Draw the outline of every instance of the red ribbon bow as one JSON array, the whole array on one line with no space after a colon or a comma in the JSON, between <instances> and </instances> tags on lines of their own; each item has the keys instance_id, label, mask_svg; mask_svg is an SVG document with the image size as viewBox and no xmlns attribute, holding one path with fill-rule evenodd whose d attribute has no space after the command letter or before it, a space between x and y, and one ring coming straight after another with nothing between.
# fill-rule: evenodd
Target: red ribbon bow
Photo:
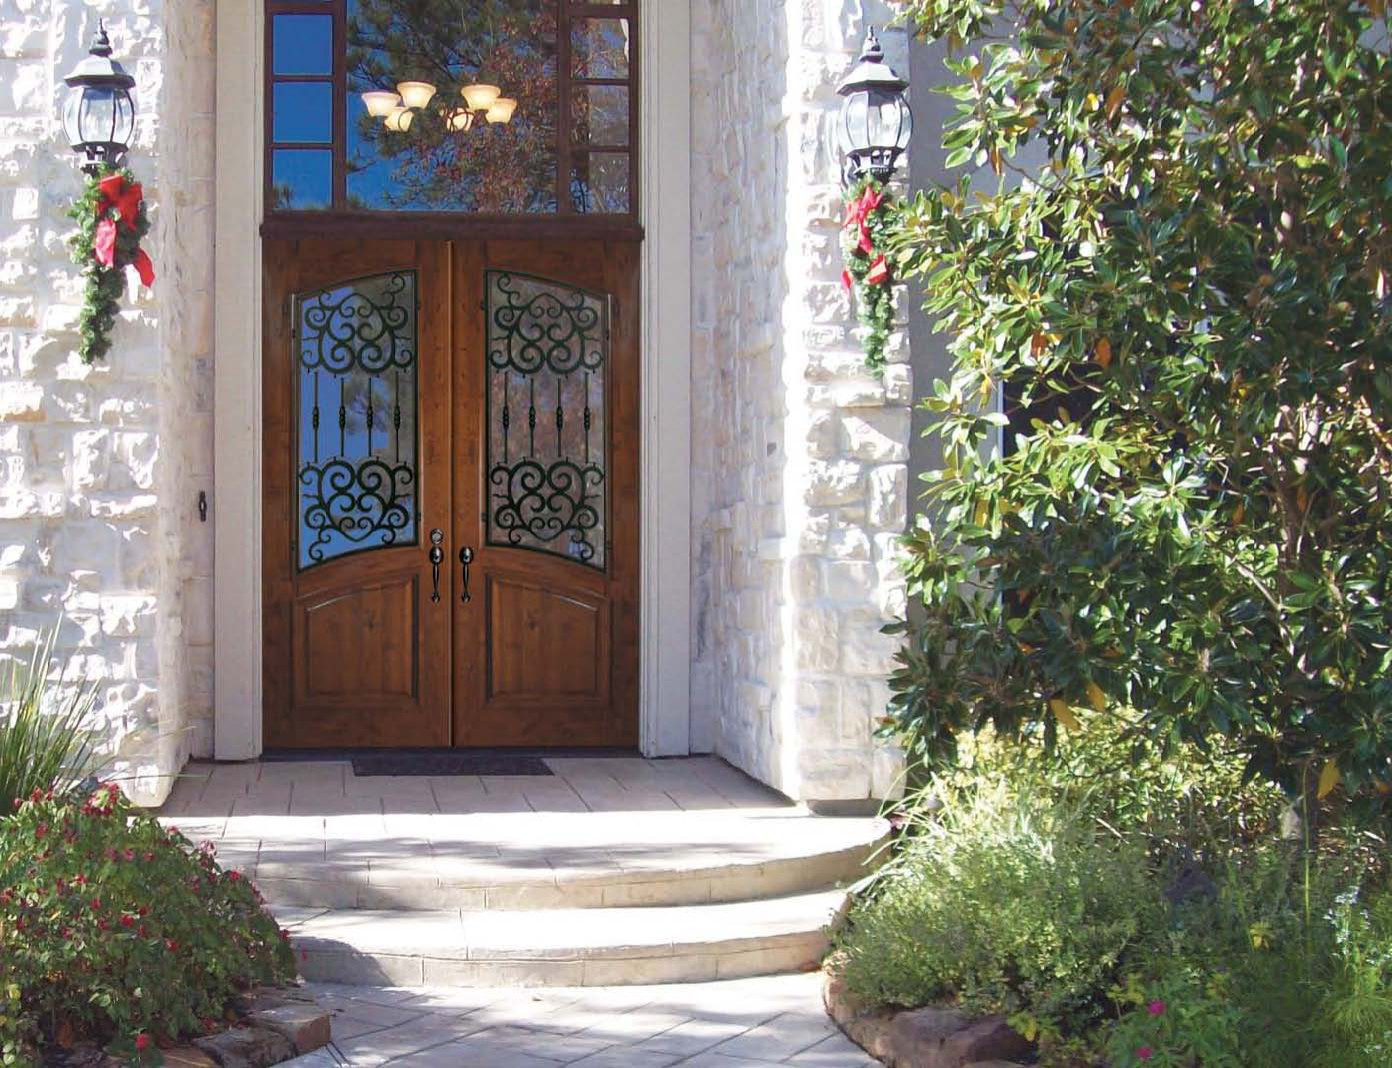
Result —
<instances>
[{"instance_id":1,"label":"red ribbon bow","mask_svg":"<svg viewBox=\"0 0 1392 1068\"><path fill-rule=\"evenodd\" d=\"M101 196L97 210L99 221L96 228L94 244L94 256L98 263L109 268L116 267L117 223L107 215L114 208L128 230L135 231L139 211L143 202L143 191L140 183L127 183L122 175L116 174L102 179L99 184ZM156 279L152 261L144 249L137 249L131 264L136 270L143 286L151 287Z\"/></svg>"},{"instance_id":2,"label":"red ribbon bow","mask_svg":"<svg viewBox=\"0 0 1392 1068\"><path fill-rule=\"evenodd\" d=\"M127 184L123 175L115 174L102 179L98 185L103 198L98 206L98 215L103 216L112 208L116 209L128 230L135 230L139 211L143 200L143 191L140 183Z\"/></svg>"},{"instance_id":3,"label":"red ribbon bow","mask_svg":"<svg viewBox=\"0 0 1392 1068\"><path fill-rule=\"evenodd\" d=\"M867 255L873 253L874 249L868 225L868 221L873 212L884 203L884 193L868 185L860 197L848 203L843 228L847 229L858 225L859 231L858 249Z\"/></svg>"}]
</instances>

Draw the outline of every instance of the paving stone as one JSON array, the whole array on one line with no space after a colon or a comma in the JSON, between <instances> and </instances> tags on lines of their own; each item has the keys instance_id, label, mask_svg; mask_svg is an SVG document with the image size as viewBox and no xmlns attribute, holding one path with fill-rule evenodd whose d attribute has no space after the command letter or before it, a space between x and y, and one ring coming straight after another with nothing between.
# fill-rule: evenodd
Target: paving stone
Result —
<instances>
[{"instance_id":1,"label":"paving stone","mask_svg":"<svg viewBox=\"0 0 1392 1068\"><path fill-rule=\"evenodd\" d=\"M224 1068L267 1068L294 1057L295 1051L290 1041L278 1032L258 1027L236 1026L218 1034L194 1040L194 1045Z\"/></svg>"}]
</instances>

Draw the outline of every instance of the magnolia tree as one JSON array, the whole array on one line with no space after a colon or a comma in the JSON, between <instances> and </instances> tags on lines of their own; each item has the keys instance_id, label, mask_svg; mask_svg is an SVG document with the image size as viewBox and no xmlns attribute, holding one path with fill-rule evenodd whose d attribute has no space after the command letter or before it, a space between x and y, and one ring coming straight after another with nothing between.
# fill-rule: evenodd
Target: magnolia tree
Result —
<instances>
[{"instance_id":1,"label":"magnolia tree","mask_svg":"<svg viewBox=\"0 0 1392 1068\"><path fill-rule=\"evenodd\" d=\"M1337 788L1387 790L1392 739L1392 352L1388 336L1392 200L1392 78L1382 4L1177 0L1003 4L980 0L908 0L909 14L925 35L953 42L958 114L943 135L949 165L974 167L988 179L921 194L905 208L893 241L899 274L923 278L928 310L952 339L953 373L925 399L945 457L926 490L931 522L910 537L910 573L926 609L907 629L889 725L928 763L951 758L958 734L992 724L1000 732L1086 730L1092 717L1133 715L1138 739L1162 745L1226 738L1249 757L1249 769L1308 797Z\"/></svg>"}]
</instances>

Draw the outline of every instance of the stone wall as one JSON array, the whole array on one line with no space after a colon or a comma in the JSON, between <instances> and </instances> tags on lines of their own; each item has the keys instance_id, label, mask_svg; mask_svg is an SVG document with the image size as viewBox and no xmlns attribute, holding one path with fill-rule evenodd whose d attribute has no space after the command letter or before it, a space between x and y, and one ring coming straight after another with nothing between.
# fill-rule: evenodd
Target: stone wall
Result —
<instances>
[{"instance_id":1,"label":"stone wall","mask_svg":"<svg viewBox=\"0 0 1392 1068\"><path fill-rule=\"evenodd\" d=\"M874 722L883 712L894 644L879 628L903 613L904 587L895 564L896 538L906 527L910 380L903 332L893 337L883 380L865 370L853 309L841 285L839 161L833 124L840 103L834 87L860 48L867 23L883 27L893 13L883 0L712 0L693 8L693 748L710 749L795 798L848 800L884 796L892 789L899 762L871 739ZM907 43L901 31L883 34L889 60L906 72Z\"/></svg>"},{"instance_id":2,"label":"stone wall","mask_svg":"<svg viewBox=\"0 0 1392 1068\"><path fill-rule=\"evenodd\" d=\"M39 630L61 618L61 666L98 684L94 724L115 772L138 801L156 803L189 753L211 750L211 527L198 523L195 496L211 475L211 408L212 0L182 0L165 11L157 0L110 0L93 7L59 0L0 0L0 225L0 661L27 656ZM117 55L137 78L137 136L130 161L145 189L154 224L147 245L160 275L152 292L130 289L108 359L88 368L74 352L82 283L65 244L73 225L66 214L82 180L55 118L66 90L60 78L87 52L99 16L104 17Z\"/></svg>"}]
</instances>

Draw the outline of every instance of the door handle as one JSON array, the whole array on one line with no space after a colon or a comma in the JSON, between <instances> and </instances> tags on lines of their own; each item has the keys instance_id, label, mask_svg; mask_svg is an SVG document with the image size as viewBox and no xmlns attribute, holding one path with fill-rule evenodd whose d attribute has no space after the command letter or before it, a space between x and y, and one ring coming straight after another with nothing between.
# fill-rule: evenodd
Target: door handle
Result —
<instances>
[{"instance_id":1,"label":"door handle","mask_svg":"<svg viewBox=\"0 0 1392 1068\"><path fill-rule=\"evenodd\" d=\"M462 547L459 553L459 559L462 566L462 583L461 602L468 604L471 600L471 595L469 589L469 567L474 559L474 552L471 547Z\"/></svg>"},{"instance_id":2,"label":"door handle","mask_svg":"<svg viewBox=\"0 0 1392 1068\"><path fill-rule=\"evenodd\" d=\"M432 588L431 601L437 604L440 600L439 584L440 580L440 569L445 557L442 545L444 536L442 530L435 528L430 531L429 538L431 546L428 552L428 558L432 566Z\"/></svg>"}]
</instances>

